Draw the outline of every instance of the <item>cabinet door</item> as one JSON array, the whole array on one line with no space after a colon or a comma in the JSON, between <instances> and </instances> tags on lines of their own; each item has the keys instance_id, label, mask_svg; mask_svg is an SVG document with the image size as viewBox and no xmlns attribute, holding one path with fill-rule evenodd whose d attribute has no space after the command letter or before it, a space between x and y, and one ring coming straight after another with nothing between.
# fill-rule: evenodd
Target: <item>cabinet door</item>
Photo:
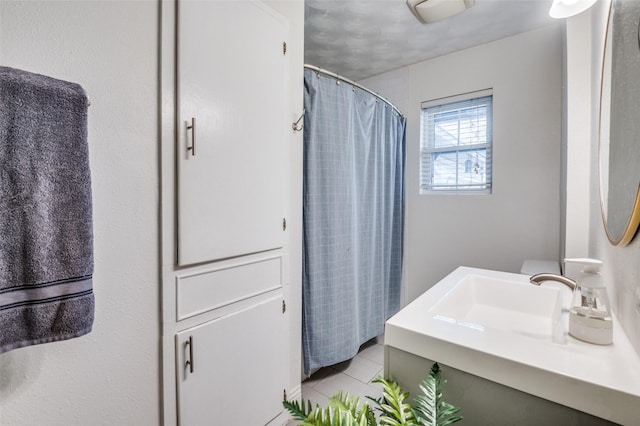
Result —
<instances>
[{"instance_id":1,"label":"cabinet door","mask_svg":"<svg viewBox=\"0 0 640 426\"><path fill-rule=\"evenodd\" d=\"M178 413L180 426L203 425L265 425L282 411L283 392L286 387L288 362L285 334L286 327L285 316L282 311L282 297L277 297L247 309L181 332L177 337Z\"/></svg>"},{"instance_id":2,"label":"cabinet door","mask_svg":"<svg viewBox=\"0 0 640 426\"><path fill-rule=\"evenodd\" d=\"M288 99L288 69L284 46L288 29L287 21L259 1L205 1L181 0L178 4L177 140L178 194L178 265L185 265L257 252L282 247L284 242L283 228L285 191L284 172L287 168L285 145L289 129L286 114Z\"/></svg>"}]
</instances>

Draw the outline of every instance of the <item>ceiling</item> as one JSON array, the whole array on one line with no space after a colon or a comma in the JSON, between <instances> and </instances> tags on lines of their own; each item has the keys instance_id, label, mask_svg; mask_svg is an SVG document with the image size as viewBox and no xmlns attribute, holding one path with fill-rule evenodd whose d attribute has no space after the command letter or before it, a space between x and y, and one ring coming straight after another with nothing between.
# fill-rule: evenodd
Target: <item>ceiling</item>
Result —
<instances>
[{"instance_id":1,"label":"ceiling","mask_svg":"<svg viewBox=\"0 0 640 426\"><path fill-rule=\"evenodd\" d=\"M310 64L341 75L349 79L356 81L397 68L555 23L559 23L547 14L553 0L476 0L476 5L461 14L430 24L424 24L418 21L407 7L405 0L305 0L305 63Z\"/></svg>"}]
</instances>

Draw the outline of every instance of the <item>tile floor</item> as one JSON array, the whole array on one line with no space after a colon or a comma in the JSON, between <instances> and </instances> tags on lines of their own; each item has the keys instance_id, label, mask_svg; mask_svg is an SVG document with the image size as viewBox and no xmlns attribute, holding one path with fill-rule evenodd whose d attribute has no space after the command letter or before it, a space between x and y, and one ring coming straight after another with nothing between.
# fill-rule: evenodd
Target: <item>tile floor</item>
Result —
<instances>
[{"instance_id":1,"label":"tile floor","mask_svg":"<svg viewBox=\"0 0 640 426\"><path fill-rule=\"evenodd\" d=\"M377 398L382 395L382 385L370 382L377 377L383 375L384 349L382 336L363 344L358 354L351 360L321 369L314 373L302 383L302 398L311 401L313 405L318 404L324 407L328 405L328 398L340 390L360 398L361 403L366 400L366 396ZM299 422L289 421L286 426L294 426Z\"/></svg>"}]
</instances>

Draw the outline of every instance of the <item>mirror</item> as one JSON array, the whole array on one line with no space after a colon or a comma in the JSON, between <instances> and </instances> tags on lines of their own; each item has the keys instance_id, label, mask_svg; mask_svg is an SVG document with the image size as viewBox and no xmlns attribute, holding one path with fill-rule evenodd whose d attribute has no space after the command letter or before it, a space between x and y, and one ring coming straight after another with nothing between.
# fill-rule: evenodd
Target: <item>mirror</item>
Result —
<instances>
[{"instance_id":1,"label":"mirror","mask_svg":"<svg viewBox=\"0 0 640 426\"><path fill-rule=\"evenodd\" d=\"M613 0L610 8L604 52L601 88L599 160L600 178L600 196L602 216L607 236L612 245L625 246L632 240L636 233L640 219L640 200L639 195L640 173L640 3L636 0Z\"/></svg>"}]
</instances>

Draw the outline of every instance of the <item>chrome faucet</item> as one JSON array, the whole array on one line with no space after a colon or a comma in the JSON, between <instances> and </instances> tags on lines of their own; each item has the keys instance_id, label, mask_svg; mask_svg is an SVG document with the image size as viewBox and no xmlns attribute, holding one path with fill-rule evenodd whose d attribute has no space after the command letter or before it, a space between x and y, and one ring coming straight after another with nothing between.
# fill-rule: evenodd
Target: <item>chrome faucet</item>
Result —
<instances>
[{"instance_id":1,"label":"chrome faucet","mask_svg":"<svg viewBox=\"0 0 640 426\"><path fill-rule=\"evenodd\" d=\"M549 281L555 281L563 284L569 287L573 291L576 287L576 282L570 278L560 275L552 273L541 273L533 275L529 278L531 283L539 286L542 282Z\"/></svg>"}]
</instances>

